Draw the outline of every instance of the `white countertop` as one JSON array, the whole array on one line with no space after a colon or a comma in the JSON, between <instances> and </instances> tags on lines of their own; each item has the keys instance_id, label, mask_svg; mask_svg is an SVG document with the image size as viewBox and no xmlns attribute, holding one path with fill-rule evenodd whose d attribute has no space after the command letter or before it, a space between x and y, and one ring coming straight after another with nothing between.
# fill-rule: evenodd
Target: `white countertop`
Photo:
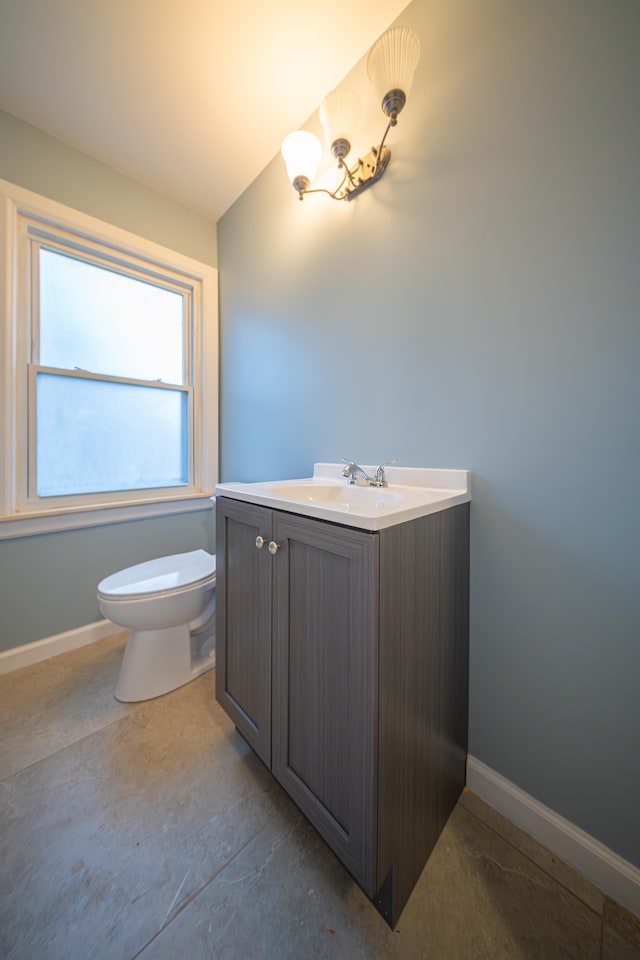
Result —
<instances>
[{"instance_id":1,"label":"white countertop","mask_svg":"<svg viewBox=\"0 0 640 960\"><path fill-rule=\"evenodd\" d=\"M371 531L375 531L437 512L471 500L470 485L470 472L466 470L421 468L390 466L385 469L387 484L384 488L362 485L349 485L342 475L343 463L315 463L313 477L281 481L277 480L252 483L221 483L216 486L216 496L222 496ZM362 464L363 469L371 476L375 475L376 466Z\"/></svg>"}]
</instances>

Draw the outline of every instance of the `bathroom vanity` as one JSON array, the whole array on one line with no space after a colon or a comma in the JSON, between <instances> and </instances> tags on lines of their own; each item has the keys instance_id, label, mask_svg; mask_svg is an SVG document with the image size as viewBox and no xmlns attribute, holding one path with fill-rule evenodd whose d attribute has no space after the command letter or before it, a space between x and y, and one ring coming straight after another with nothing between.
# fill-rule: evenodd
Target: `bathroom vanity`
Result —
<instances>
[{"instance_id":1,"label":"bathroom vanity","mask_svg":"<svg viewBox=\"0 0 640 960\"><path fill-rule=\"evenodd\" d=\"M469 479L467 471L389 470L387 488L349 487L337 464L316 464L313 479L266 484L220 484L216 490L217 560L217 658L216 697L240 731L390 924L394 926L463 787L466 761L468 681Z\"/></svg>"}]
</instances>

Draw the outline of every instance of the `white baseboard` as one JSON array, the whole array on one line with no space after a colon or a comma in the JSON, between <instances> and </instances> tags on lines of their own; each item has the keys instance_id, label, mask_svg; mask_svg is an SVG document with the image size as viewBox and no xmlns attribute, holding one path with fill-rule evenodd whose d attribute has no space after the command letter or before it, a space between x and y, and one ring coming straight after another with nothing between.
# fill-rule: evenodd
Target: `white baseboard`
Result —
<instances>
[{"instance_id":1,"label":"white baseboard","mask_svg":"<svg viewBox=\"0 0 640 960\"><path fill-rule=\"evenodd\" d=\"M21 646L6 651L0 652L0 674L4 674L97 641L119 632L121 629L106 619L93 623Z\"/></svg>"},{"instance_id":2,"label":"white baseboard","mask_svg":"<svg viewBox=\"0 0 640 960\"><path fill-rule=\"evenodd\" d=\"M467 786L483 800L528 833L597 886L601 891L636 915L640 916L640 870L595 839L541 803L477 759L469 755L467 765Z\"/></svg>"}]
</instances>

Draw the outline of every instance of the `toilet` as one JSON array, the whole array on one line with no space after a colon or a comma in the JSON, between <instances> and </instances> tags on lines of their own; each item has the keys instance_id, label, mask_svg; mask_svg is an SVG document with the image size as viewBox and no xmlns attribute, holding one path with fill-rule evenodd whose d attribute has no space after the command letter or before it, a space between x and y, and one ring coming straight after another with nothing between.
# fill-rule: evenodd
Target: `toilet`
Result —
<instances>
[{"instance_id":1,"label":"toilet","mask_svg":"<svg viewBox=\"0 0 640 960\"><path fill-rule=\"evenodd\" d=\"M216 557L200 549L191 552L162 557L126 568L103 579L97 587L98 602L103 615L115 624L130 630L114 694L117 700L125 702L142 701L162 695L188 682L215 666L215 603Z\"/></svg>"}]
</instances>

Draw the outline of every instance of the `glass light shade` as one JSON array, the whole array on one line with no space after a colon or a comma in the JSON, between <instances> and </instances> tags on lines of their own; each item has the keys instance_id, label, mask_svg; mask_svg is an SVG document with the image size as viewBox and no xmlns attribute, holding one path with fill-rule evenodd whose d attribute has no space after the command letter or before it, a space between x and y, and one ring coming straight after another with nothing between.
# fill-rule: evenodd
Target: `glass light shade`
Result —
<instances>
[{"instance_id":1,"label":"glass light shade","mask_svg":"<svg viewBox=\"0 0 640 960\"><path fill-rule=\"evenodd\" d=\"M309 131L296 131L286 136L282 144L281 152L284 159L289 179L293 183L296 178L305 178L311 183L316 174L322 148L319 139Z\"/></svg>"},{"instance_id":2,"label":"glass light shade","mask_svg":"<svg viewBox=\"0 0 640 960\"><path fill-rule=\"evenodd\" d=\"M354 134L360 125L362 114L362 104L360 98L354 91L344 88L337 88L324 99L320 108L320 116L329 149L336 140L344 139L351 143Z\"/></svg>"},{"instance_id":3,"label":"glass light shade","mask_svg":"<svg viewBox=\"0 0 640 960\"><path fill-rule=\"evenodd\" d=\"M388 30L379 38L370 50L367 61L367 73L381 102L387 93L392 90L402 90L407 96L412 86L414 72L420 58L420 43L418 37L410 28L398 26Z\"/></svg>"}]
</instances>

